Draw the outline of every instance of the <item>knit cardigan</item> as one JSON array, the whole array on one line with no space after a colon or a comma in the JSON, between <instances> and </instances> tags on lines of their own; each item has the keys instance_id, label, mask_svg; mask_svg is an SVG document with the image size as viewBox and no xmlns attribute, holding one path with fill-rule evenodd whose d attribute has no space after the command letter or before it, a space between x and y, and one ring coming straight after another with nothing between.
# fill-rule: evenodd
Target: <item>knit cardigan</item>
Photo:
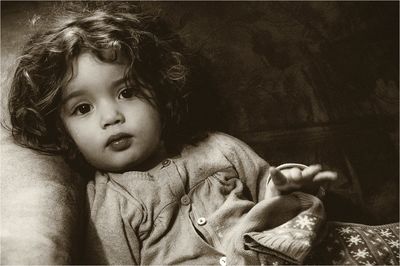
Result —
<instances>
[{"instance_id":1,"label":"knit cardigan","mask_svg":"<svg viewBox=\"0 0 400 266\"><path fill-rule=\"evenodd\" d=\"M316 197L298 192L283 196L267 197L273 182L267 182L270 166L243 142L231 136L221 133L214 133L196 145L186 147L179 156L167 159L149 171L143 172L127 172L122 174L98 173L95 178L87 187L90 215L85 255L86 263L95 264L222 264L269 264L277 261L293 264L302 263L316 240L317 233L324 218L323 204Z\"/></svg>"}]
</instances>

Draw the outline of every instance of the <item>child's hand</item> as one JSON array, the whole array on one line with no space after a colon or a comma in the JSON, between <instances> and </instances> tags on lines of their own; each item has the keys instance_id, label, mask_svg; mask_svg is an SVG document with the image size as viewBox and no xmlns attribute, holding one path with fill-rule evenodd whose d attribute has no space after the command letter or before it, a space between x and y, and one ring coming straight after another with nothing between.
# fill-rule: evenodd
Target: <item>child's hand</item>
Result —
<instances>
[{"instance_id":1,"label":"child's hand","mask_svg":"<svg viewBox=\"0 0 400 266\"><path fill-rule=\"evenodd\" d=\"M322 171L322 167L319 165L312 165L301 170L300 168L296 167L280 170L274 167L271 167L270 170L271 179L275 186L278 195L297 190L313 193L317 191L319 187L325 183L333 181L337 179L337 173L332 171Z\"/></svg>"}]
</instances>

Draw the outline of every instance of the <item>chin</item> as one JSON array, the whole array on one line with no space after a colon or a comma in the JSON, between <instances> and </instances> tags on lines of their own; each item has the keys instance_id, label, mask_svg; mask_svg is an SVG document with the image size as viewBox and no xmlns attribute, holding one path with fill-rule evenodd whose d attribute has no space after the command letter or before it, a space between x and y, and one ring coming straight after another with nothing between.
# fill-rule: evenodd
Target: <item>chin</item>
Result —
<instances>
[{"instance_id":1,"label":"chin","mask_svg":"<svg viewBox=\"0 0 400 266\"><path fill-rule=\"evenodd\" d=\"M97 167L96 168L102 171L107 172L117 173L121 173L129 171L133 168L131 164L128 164L124 162L112 162L114 163L110 163L106 164L106 163L101 164Z\"/></svg>"},{"instance_id":2,"label":"chin","mask_svg":"<svg viewBox=\"0 0 400 266\"><path fill-rule=\"evenodd\" d=\"M137 151L136 152L130 153L122 153L118 154L118 156L112 158L112 160L107 160L102 162L98 162L98 166L97 169L101 169L101 170L106 172L121 173L131 171L143 171L147 170L146 168L142 163L146 161L147 157L142 154L139 157Z\"/></svg>"},{"instance_id":3,"label":"chin","mask_svg":"<svg viewBox=\"0 0 400 266\"><path fill-rule=\"evenodd\" d=\"M111 172L120 173L131 171L140 171L142 170L140 166L141 164L141 162L140 162L133 160L129 162L126 162L116 163L109 167L107 171ZM134 161L134 163L131 162Z\"/></svg>"}]
</instances>

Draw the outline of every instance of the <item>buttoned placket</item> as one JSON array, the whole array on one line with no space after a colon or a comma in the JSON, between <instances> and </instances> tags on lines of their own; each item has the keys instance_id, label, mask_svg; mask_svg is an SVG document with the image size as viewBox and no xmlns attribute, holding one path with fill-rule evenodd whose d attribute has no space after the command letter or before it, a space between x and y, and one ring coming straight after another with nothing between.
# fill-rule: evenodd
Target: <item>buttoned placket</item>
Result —
<instances>
[{"instance_id":1,"label":"buttoned placket","mask_svg":"<svg viewBox=\"0 0 400 266\"><path fill-rule=\"evenodd\" d=\"M165 159L161 164L161 170L166 172L168 176L168 183L171 190L171 194L176 196L180 196L179 200L181 204L181 208L186 209L189 216L189 218L192 222L194 227L196 225L205 227L207 223L206 217L198 217L197 219L193 216L193 212L190 212L191 206L191 199L189 195L185 190L184 180L183 179L179 172L178 167L173 160L169 159ZM226 256L221 256L218 262L220 265L225 266L226 264ZM223 252L217 249L214 246L215 251ZM205 229L207 232L209 234L208 230ZM214 239L211 237L212 241Z\"/></svg>"},{"instance_id":2,"label":"buttoned placket","mask_svg":"<svg viewBox=\"0 0 400 266\"><path fill-rule=\"evenodd\" d=\"M223 253L221 241L221 237L217 234L216 233L213 227L215 225L211 223L208 223L208 221L206 217L199 215L196 211L193 207L190 213L190 217L193 222L193 226L200 232L208 243L213 246L213 248L222 253Z\"/></svg>"},{"instance_id":3,"label":"buttoned placket","mask_svg":"<svg viewBox=\"0 0 400 266\"><path fill-rule=\"evenodd\" d=\"M184 184L181 176L174 161L171 159L165 159L161 164L161 170L167 172L168 176L168 183L171 190L171 194L178 198L176 199L180 201L182 207L190 207L191 203L191 200L188 194L186 193Z\"/></svg>"}]
</instances>

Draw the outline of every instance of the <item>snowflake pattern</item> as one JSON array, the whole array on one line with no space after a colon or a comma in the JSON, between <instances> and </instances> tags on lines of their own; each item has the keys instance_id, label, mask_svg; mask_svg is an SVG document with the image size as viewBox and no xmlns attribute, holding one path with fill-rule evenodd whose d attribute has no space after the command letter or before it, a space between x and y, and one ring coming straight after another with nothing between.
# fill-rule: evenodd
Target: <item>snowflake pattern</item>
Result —
<instances>
[{"instance_id":1,"label":"snowflake pattern","mask_svg":"<svg viewBox=\"0 0 400 266\"><path fill-rule=\"evenodd\" d=\"M295 221L296 225L297 226L301 228L301 229L305 229L312 230L312 227L313 225L314 227L316 218L314 217L303 215L305 216L299 216L297 220Z\"/></svg>"},{"instance_id":2,"label":"snowflake pattern","mask_svg":"<svg viewBox=\"0 0 400 266\"><path fill-rule=\"evenodd\" d=\"M367 250L367 248L362 248L364 249L359 249L356 251L351 251L351 255L352 253L356 259L366 259L367 257L371 257L371 256Z\"/></svg>"},{"instance_id":3,"label":"snowflake pattern","mask_svg":"<svg viewBox=\"0 0 400 266\"><path fill-rule=\"evenodd\" d=\"M398 232L394 230L394 225L374 226L349 224L336 222L331 224L328 223L328 230L325 236L324 245L321 245L318 251L310 261L322 261L328 264L351 265L386 265L399 263L399 243ZM293 219L283 224L274 230L273 234L280 233L280 237L287 237L291 240L299 241L304 248L312 244L316 234L315 230L319 228L320 218L313 215L302 213ZM282 263L272 256L268 264L278 265ZM283 259L283 264L289 262Z\"/></svg>"},{"instance_id":4,"label":"snowflake pattern","mask_svg":"<svg viewBox=\"0 0 400 266\"><path fill-rule=\"evenodd\" d=\"M360 235L353 235L351 236L346 240L348 244L349 248L350 247L353 245L357 245L363 243L362 239L361 239Z\"/></svg>"},{"instance_id":5,"label":"snowflake pattern","mask_svg":"<svg viewBox=\"0 0 400 266\"><path fill-rule=\"evenodd\" d=\"M364 226L356 226L344 224L332 228L333 236L329 235L328 240L325 245L325 252L322 256L325 258L330 258L329 262L341 265L353 264L362 265L385 265L392 264L399 265L399 249L400 247L398 233L394 230L394 226L389 227L383 226L376 227Z\"/></svg>"},{"instance_id":6,"label":"snowflake pattern","mask_svg":"<svg viewBox=\"0 0 400 266\"><path fill-rule=\"evenodd\" d=\"M399 249L400 246L398 238L397 240L391 240L387 243L389 244L391 248L395 248Z\"/></svg>"},{"instance_id":7,"label":"snowflake pattern","mask_svg":"<svg viewBox=\"0 0 400 266\"><path fill-rule=\"evenodd\" d=\"M389 229L382 229L378 232L383 236L385 237L389 237L393 236L392 232L389 231Z\"/></svg>"},{"instance_id":8,"label":"snowflake pattern","mask_svg":"<svg viewBox=\"0 0 400 266\"><path fill-rule=\"evenodd\" d=\"M352 231L353 230L349 227L341 227L336 229L339 233L341 235L350 234Z\"/></svg>"}]
</instances>

